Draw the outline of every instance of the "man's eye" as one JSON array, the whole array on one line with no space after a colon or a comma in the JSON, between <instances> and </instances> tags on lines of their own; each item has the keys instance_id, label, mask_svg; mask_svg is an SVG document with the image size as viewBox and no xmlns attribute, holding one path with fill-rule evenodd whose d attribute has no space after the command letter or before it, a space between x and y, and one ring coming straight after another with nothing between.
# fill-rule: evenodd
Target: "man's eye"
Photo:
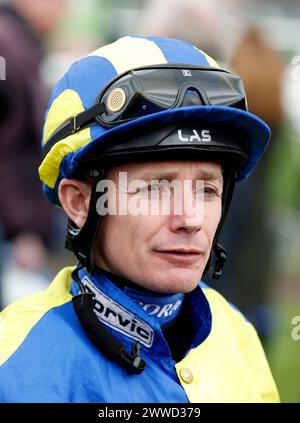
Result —
<instances>
[{"instance_id":1,"label":"man's eye","mask_svg":"<svg viewBox=\"0 0 300 423\"><path fill-rule=\"evenodd\" d=\"M154 191L158 191L159 190L159 186L158 185L154 185L150 184L147 186L147 190L150 192Z\"/></svg>"},{"instance_id":2,"label":"man's eye","mask_svg":"<svg viewBox=\"0 0 300 423\"><path fill-rule=\"evenodd\" d=\"M148 192L150 192L152 194L156 194L169 193L170 190L169 187L162 184L152 184L148 185Z\"/></svg>"},{"instance_id":3,"label":"man's eye","mask_svg":"<svg viewBox=\"0 0 300 423\"><path fill-rule=\"evenodd\" d=\"M210 195L217 194L215 190L214 189L209 187L205 187L204 190L204 194Z\"/></svg>"},{"instance_id":4,"label":"man's eye","mask_svg":"<svg viewBox=\"0 0 300 423\"><path fill-rule=\"evenodd\" d=\"M163 188L162 186L158 184L154 185L150 184L149 186L148 184L148 191L151 192L155 193L159 193L161 192Z\"/></svg>"},{"instance_id":5,"label":"man's eye","mask_svg":"<svg viewBox=\"0 0 300 423\"><path fill-rule=\"evenodd\" d=\"M147 197L156 196L162 193L163 192L163 188L161 185L157 184L153 185L154 184L149 184L149 185L138 188L135 190L134 194L143 195L141 196Z\"/></svg>"},{"instance_id":6,"label":"man's eye","mask_svg":"<svg viewBox=\"0 0 300 423\"><path fill-rule=\"evenodd\" d=\"M216 196L220 197L219 190L217 188L206 186L208 187L203 187L203 189L201 191L204 195L208 197L212 197Z\"/></svg>"}]
</instances>

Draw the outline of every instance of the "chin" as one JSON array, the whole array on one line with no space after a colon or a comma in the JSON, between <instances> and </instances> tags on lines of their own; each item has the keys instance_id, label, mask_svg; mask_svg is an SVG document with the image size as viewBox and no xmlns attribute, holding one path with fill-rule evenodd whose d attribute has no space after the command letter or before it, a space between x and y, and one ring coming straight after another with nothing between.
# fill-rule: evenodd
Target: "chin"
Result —
<instances>
[{"instance_id":1,"label":"chin","mask_svg":"<svg viewBox=\"0 0 300 423\"><path fill-rule=\"evenodd\" d=\"M178 292L187 293L193 291L199 283L202 276L202 272L196 271L191 269L175 268L163 272L158 275L154 275L152 286L152 290L163 293L180 293Z\"/></svg>"}]
</instances>

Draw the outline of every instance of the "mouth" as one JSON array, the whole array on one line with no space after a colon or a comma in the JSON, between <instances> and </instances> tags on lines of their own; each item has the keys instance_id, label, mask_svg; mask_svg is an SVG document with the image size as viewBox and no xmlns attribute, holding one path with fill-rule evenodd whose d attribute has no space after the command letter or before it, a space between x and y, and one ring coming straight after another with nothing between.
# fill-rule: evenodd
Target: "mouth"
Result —
<instances>
[{"instance_id":1,"label":"mouth","mask_svg":"<svg viewBox=\"0 0 300 423\"><path fill-rule=\"evenodd\" d=\"M180 249L170 249L158 250L154 250L154 252L158 257L171 263L174 264L191 265L197 263L204 254L204 252L197 249L189 249L184 248Z\"/></svg>"}]
</instances>

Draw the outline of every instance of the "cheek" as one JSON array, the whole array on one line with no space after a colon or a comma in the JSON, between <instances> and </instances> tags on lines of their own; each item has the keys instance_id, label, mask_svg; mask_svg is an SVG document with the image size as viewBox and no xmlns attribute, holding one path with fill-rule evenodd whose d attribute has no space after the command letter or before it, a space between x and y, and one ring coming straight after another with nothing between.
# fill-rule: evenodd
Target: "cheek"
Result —
<instances>
[{"instance_id":1,"label":"cheek","mask_svg":"<svg viewBox=\"0 0 300 423\"><path fill-rule=\"evenodd\" d=\"M126 264L127 267L132 266L140 260L142 260L149 249L151 242L151 240L159 230L162 224L161 219L156 216L105 216L102 221L99 236L99 244L100 254L109 258L109 260L114 262L118 261L119 264Z\"/></svg>"},{"instance_id":2,"label":"cheek","mask_svg":"<svg viewBox=\"0 0 300 423\"><path fill-rule=\"evenodd\" d=\"M114 256L116 257L123 254L123 252L130 248L132 233L134 229L126 217L120 216L104 216L102 221L99 235L101 251L106 255Z\"/></svg>"}]
</instances>

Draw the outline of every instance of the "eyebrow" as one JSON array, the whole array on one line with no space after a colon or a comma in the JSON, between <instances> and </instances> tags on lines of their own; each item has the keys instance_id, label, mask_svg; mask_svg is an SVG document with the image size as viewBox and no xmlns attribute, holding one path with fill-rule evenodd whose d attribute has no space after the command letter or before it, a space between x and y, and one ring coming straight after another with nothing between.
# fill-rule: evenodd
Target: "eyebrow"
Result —
<instances>
[{"instance_id":1,"label":"eyebrow","mask_svg":"<svg viewBox=\"0 0 300 423\"><path fill-rule=\"evenodd\" d=\"M141 175L139 175L139 179L146 180L152 180L156 179L160 180L164 179L171 180L177 179L175 178L178 177L178 172L170 171L148 171L150 172L146 172ZM197 172L197 175L195 179L209 181L218 181L221 183L223 182L223 178L221 172L203 169L202 169Z\"/></svg>"}]
</instances>

